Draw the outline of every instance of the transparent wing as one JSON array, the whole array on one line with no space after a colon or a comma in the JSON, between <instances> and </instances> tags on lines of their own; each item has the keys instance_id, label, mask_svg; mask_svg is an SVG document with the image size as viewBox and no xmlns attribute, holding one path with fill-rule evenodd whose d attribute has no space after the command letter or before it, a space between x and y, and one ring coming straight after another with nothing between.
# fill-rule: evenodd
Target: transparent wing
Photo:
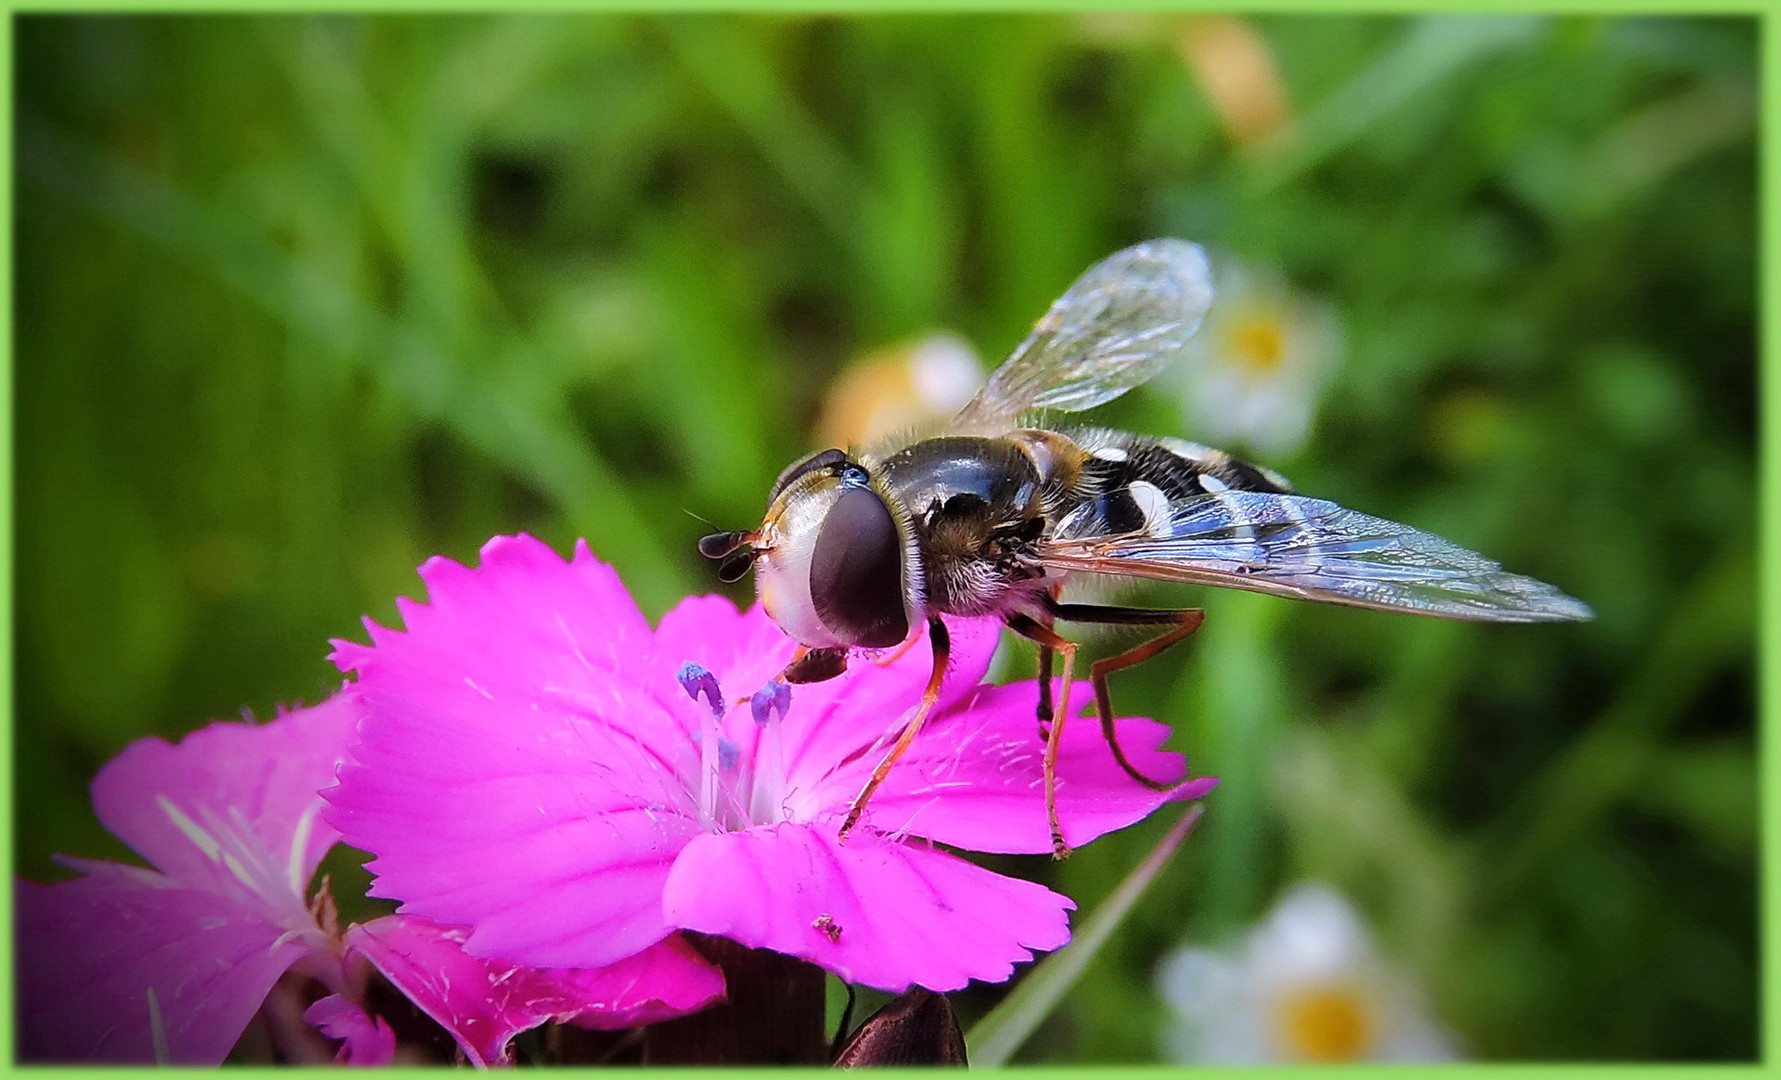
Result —
<instances>
[{"instance_id":1,"label":"transparent wing","mask_svg":"<svg viewBox=\"0 0 1781 1080\"><path fill-rule=\"evenodd\" d=\"M1332 502L1295 495L1231 490L1182 501L1172 513L1166 537L1127 536L1057 540L1041 544L1039 554L1048 567L1089 573L1123 575L1235 588L1303 599L1461 619L1502 622L1539 622L1591 619L1591 608L1542 581L1505 572L1497 562L1429 533L1343 508Z\"/></svg>"},{"instance_id":2,"label":"transparent wing","mask_svg":"<svg viewBox=\"0 0 1781 1080\"><path fill-rule=\"evenodd\" d=\"M1158 239L1120 250L1087 270L1052 307L953 422L954 431L989 434L1015 427L1019 413L1036 408L1080 411L1103 403L1152 378L1170 362L1199 328L1212 302L1212 282L1206 254L1198 245L1176 239Z\"/></svg>"}]
</instances>

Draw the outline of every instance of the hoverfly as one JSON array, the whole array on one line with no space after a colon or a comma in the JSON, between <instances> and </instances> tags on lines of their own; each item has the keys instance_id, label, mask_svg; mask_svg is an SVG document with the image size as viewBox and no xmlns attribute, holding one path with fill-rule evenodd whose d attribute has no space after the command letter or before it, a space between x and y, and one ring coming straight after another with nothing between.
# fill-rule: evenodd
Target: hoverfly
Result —
<instances>
[{"instance_id":1,"label":"hoverfly","mask_svg":"<svg viewBox=\"0 0 1781 1080\"><path fill-rule=\"evenodd\" d=\"M935 663L920 704L853 803L840 834L845 837L896 760L910 745L937 700L950 648L941 614L997 617L1037 645L1046 809L1056 858L1068 854L1057 815L1055 769L1078 646L1055 631L1059 622L1157 626L1158 635L1089 669L1101 726L1117 762L1132 779L1157 791L1175 786L1146 777L1127 760L1116 739L1107 677L1170 648L1202 625L1200 609L1155 610L1061 602L1062 584L1080 575L1167 580L1448 618L1498 622L1587 620L1591 609L1544 582L1505 572L1497 562L1431 534L1295 493L1283 476L1185 440L1104 429L1022 426L1034 410L1080 411L1105 403L1153 377L1181 352L1211 307L1211 276L1204 250L1184 240L1160 239L1121 250L1087 270L1053 306L941 435L883 451L825 450L789 466L776 481L759 528L706 536L699 547L731 582L755 568L760 599L773 619L805 648L783 674L789 682L819 681L844 671L848 650L897 647L926 621ZM1060 691L1051 696L1053 654L1063 660Z\"/></svg>"}]
</instances>

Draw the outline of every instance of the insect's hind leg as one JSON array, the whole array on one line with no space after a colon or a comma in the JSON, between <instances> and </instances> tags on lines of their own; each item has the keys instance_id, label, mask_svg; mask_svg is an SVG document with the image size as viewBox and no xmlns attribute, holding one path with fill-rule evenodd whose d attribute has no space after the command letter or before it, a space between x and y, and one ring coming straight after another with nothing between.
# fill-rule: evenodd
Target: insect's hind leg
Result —
<instances>
[{"instance_id":1,"label":"insect's hind leg","mask_svg":"<svg viewBox=\"0 0 1781 1080\"><path fill-rule=\"evenodd\" d=\"M1048 611L1058 620L1109 625L1163 625L1174 623L1173 628L1118 655L1098 660L1091 665L1090 675L1103 734L1119 766L1135 781L1152 790L1168 791L1181 781L1164 782L1151 779L1130 763L1119 743L1114 721L1108 677L1113 672L1134 666L1157 655L1194 633L1204 623L1204 611L1200 609L1153 610L1051 602L1046 605Z\"/></svg>"},{"instance_id":2,"label":"insect's hind leg","mask_svg":"<svg viewBox=\"0 0 1781 1080\"><path fill-rule=\"evenodd\" d=\"M1053 672L1054 649L1049 645L1032 638L1038 646L1037 656L1038 700L1036 713L1040 740L1045 743L1049 741L1053 709L1051 680ZM1054 585L1047 590L1045 603L1055 605L1061 594L1062 585Z\"/></svg>"}]
</instances>

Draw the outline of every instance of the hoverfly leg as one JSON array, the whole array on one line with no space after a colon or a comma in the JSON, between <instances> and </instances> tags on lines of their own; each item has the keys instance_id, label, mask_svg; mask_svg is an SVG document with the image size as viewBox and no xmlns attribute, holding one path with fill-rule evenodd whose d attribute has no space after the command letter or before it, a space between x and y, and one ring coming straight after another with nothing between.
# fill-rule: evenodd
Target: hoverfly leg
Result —
<instances>
[{"instance_id":1,"label":"hoverfly leg","mask_svg":"<svg viewBox=\"0 0 1781 1080\"><path fill-rule=\"evenodd\" d=\"M1048 646L1041 644L1038 648L1037 664L1038 668L1038 700L1036 712L1039 725L1039 736L1042 741L1048 741L1051 717L1053 711L1051 689L1053 650ZM1052 604L1057 601L1061 593L1062 585L1055 585L1048 591Z\"/></svg>"},{"instance_id":2,"label":"hoverfly leg","mask_svg":"<svg viewBox=\"0 0 1781 1080\"><path fill-rule=\"evenodd\" d=\"M909 638L886 654L874 658L872 662L881 667L888 666L900 659L912 648L916 640L916 636L912 635Z\"/></svg>"},{"instance_id":3,"label":"hoverfly leg","mask_svg":"<svg viewBox=\"0 0 1781 1080\"><path fill-rule=\"evenodd\" d=\"M1091 665L1090 677L1103 733L1116 761L1129 777L1151 790L1168 791L1181 781L1164 782L1151 779L1130 763L1119 743L1115 727L1108 678L1111 673L1133 666L1155 656L1194 633L1204 623L1204 611L1200 609L1152 610L1051 603L1046 607L1057 618L1068 621L1117 625L1154 625L1175 623L1173 628L1118 655L1100 660Z\"/></svg>"},{"instance_id":4,"label":"hoverfly leg","mask_svg":"<svg viewBox=\"0 0 1781 1080\"><path fill-rule=\"evenodd\" d=\"M801 647L777 678L781 681L791 684L805 684L826 681L844 673L847 666L846 647L838 647L811 649Z\"/></svg>"},{"instance_id":5,"label":"hoverfly leg","mask_svg":"<svg viewBox=\"0 0 1781 1080\"><path fill-rule=\"evenodd\" d=\"M1057 805L1057 787L1056 766L1073 680L1074 660L1077 644L1058 635L1050 628L1023 614L1016 613L1006 616L1007 625L1016 632L1038 644L1046 653L1055 652L1062 657L1062 672L1061 685L1049 719L1049 730L1045 732L1045 749L1043 759L1045 803L1055 860L1067 858L1072 851L1063 838ZM1042 694L1049 686L1049 671L1041 682Z\"/></svg>"},{"instance_id":6,"label":"hoverfly leg","mask_svg":"<svg viewBox=\"0 0 1781 1080\"><path fill-rule=\"evenodd\" d=\"M933 669L917 710L895 743L881 760L852 804L838 834L838 839L845 840L859 819L866 805L898 759L909 749L937 702L950 655L949 633L938 616L931 616L928 622L933 654Z\"/></svg>"}]
</instances>

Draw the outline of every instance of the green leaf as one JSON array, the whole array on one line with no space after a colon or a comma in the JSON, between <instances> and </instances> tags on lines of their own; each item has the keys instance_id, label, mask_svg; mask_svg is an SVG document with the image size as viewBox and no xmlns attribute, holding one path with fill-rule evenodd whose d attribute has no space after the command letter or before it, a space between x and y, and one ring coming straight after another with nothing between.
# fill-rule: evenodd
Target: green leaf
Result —
<instances>
[{"instance_id":1,"label":"green leaf","mask_svg":"<svg viewBox=\"0 0 1781 1080\"><path fill-rule=\"evenodd\" d=\"M1174 824L1150 854L1121 882L1107 900L1083 922L1072 943L1042 960L1001 1003L971 1028L966 1037L970 1064L976 1068L1002 1066L1051 1013L1141 897L1203 814L1203 804L1196 803Z\"/></svg>"},{"instance_id":2,"label":"green leaf","mask_svg":"<svg viewBox=\"0 0 1781 1080\"><path fill-rule=\"evenodd\" d=\"M1495 55L1536 42L1549 28L1550 21L1541 17L1526 14L1506 17L1454 15L1427 16L1410 23L1398 43L1305 115L1297 142L1259 175L1260 189L1269 190L1301 175L1334 154L1362 139L1400 110L1441 100L1436 92Z\"/></svg>"}]
</instances>

